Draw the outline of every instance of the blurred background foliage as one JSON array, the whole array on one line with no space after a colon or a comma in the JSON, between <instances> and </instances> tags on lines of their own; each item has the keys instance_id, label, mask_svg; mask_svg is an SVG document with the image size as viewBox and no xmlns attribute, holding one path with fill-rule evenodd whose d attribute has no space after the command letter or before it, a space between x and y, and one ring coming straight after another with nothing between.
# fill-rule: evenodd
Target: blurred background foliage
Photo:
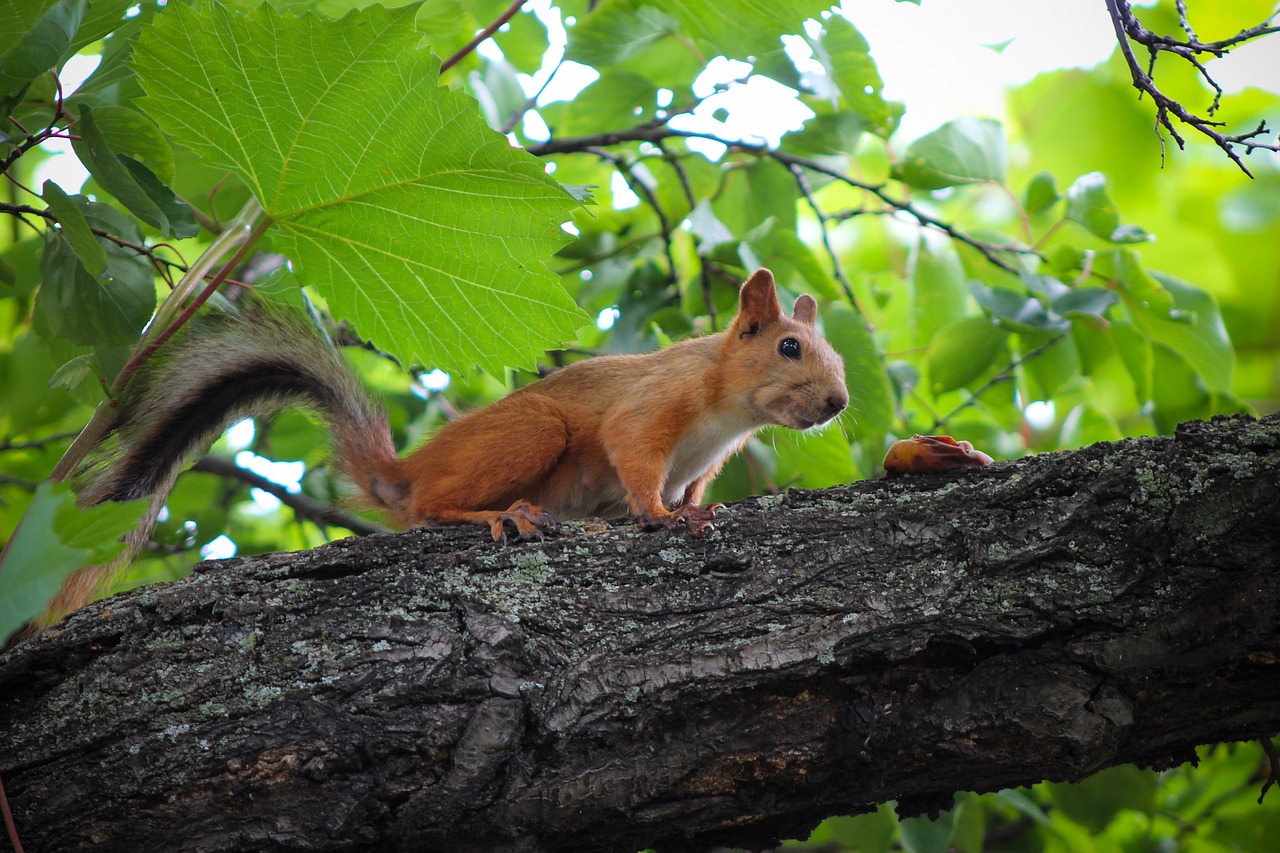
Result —
<instances>
[{"instance_id":1,"label":"blurred background foliage","mask_svg":"<svg viewBox=\"0 0 1280 853\"><path fill-rule=\"evenodd\" d=\"M888 443L915 433L952 433L1000 459L1173 430L1178 421L1232 412L1270 413L1280 409L1280 164L1265 150L1246 158L1250 179L1208 140L1189 130L1185 150L1157 134L1150 100L1139 100L1119 54L1092 67L1050 71L1008 91L1003 117L959 116L905 139L896 131L913 106L887 97L872 44L848 18L818 2L740 3L570 0L523 9L474 52L458 52L511 4L427 0L412 17L425 45L441 58L460 54L441 82L470 96L487 124L542 158L553 178L584 196L549 267L584 314L577 337L539 360L539 372L597 353L642 351L727 325L740 281L757 265L773 268L786 302L807 291L820 299L825 332L847 361L852 406L836 427L814 434L767 430L727 467L708 498L720 501L797 486L814 488L875 476ZM195 260L249 197L240 176L202 160L152 122L131 58L138 38L166 9L122 0L35 0L14 5L0 42L0 89L10 121L0 134L5 176L0 241L0 534L10 535L35 491L100 401L177 267ZM1114 767L1080 784L967 796L940 818L899 820L890 804L868 815L830 820L794 850L1279 850L1280 807L1255 802L1267 761L1256 744L1206 748L1199 766L1156 774ZM180 578L202 557L310 547L346 535L233 476L196 471L180 477L150 546L123 586ZM444 421L536 378L536 371L479 372L405 362L393 340L369 340L344 323L353 363L384 402L400 446L413 446ZM343 504L350 490L330 467L323 425L293 411L236 427L211 451L322 503ZM1223 96L1217 114L1235 132L1280 123L1280 69L1272 62L1253 86ZM1250 0L1191 10L1202 38L1222 38L1268 18L1273 4ZM1215 96L1197 69L1162 56L1154 77L1164 91L1201 113ZM276 10L337 19L366 4L356 0L274 0ZM1162 1L1137 10L1149 29L1180 35L1176 4ZM264 279L291 294L295 284L283 270ZM1077 14L1104 17L1101 4L1081 4ZM93 69L74 93L64 83ZM948 67L931 69L946 88ZM504 362L532 364L534 352Z\"/></svg>"}]
</instances>

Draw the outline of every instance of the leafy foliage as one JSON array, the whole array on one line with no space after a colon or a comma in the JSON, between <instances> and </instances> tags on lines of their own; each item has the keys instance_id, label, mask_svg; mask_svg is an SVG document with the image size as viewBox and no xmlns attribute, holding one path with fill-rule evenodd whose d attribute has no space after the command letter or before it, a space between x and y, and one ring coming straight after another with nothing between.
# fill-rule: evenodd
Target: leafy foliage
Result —
<instances>
[{"instance_id":1,"label":"leafy foliage","mask_svg":"<svg viewBox=\"0 0 1280 853\"><path fill-rule=\"evenodd\" d=\"M110 398L159 329L167 328L228 255L239 226L290 262L267 277L253 264L226 271L278 298L296 300L299 284L341 321L343 340L372 340L351 359L384 400L397 439L410 446L459 410L487 403L529 377L507 368L552 367L593 352L639 351L727 324L739 282L757 265L772 267L786 296L810 291L822 301L824 330L846 360L852 404L840 426L819 434L765 433L716 480L712 499L874 476L887 444L913 433L951 432L1000 458L1173 429L1181 419L1280 408L1280 169L1255 157L1252 183L1209 142L1162 156L1147 103L1137 101L1124 61L1043 75L1009 94L1008 119L957 118L911 141L897 135L905 105L887 99L873 48L853 21L808 0L727 4L692 0L566 0L546 12L516 14L479 53L462 48L509 3L438 1L387 9L354 0L132 3L121 0L0 0L0 102L12 120L0 134L0 164L9 188L0 250L0 531L12 532L25 511L55 523L26 525L13 550L62 555L47 576L0 572L6 631L82 559L101 559L120 528L69 525L67 499L40 485L96 405ZM1239 793L1258 764L1256 752L1214 750L1203 770L1150 777L1121 767L1084 785L964 797L940 820L898 820L891 807L828 825L811 839L853 850L1113 849L1184 837L1193 822L1206 850L1249 845ZM310 547L340 533L258 497L241 481L199 472L182 476L131 583L180 577L201 554ZM214 451L255 467L293 461L300 491L336 503L348 489L329 467L323 430L305 416L287 412L224 440ZM781 89L806 119L788 131L771 121L740 134L751 100ZM1249 126L1280 111L1280 97L1254 89L1219 99L1220 116ZM1201 32L1235 32L1267 14L1267 3L1197 10ZM88 183L51 171L47 140L70 137ZM1213 97L1199 75L1162 79L1163 91L1190 100ZM101 61L74 94L58 85L75 54ZM577 96L552 102L540 90L577 70L586 76ZM1146 27L1178 28L1173 2L1142 10ZM1256 824L1276 821L1269 804Z\"/></svg>"}]
</instances>

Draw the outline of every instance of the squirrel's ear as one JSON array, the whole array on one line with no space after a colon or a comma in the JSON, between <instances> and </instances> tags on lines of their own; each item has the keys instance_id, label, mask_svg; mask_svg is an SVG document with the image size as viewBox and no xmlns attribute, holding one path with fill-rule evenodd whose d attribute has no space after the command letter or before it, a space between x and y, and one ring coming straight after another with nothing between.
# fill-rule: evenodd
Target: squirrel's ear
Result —
<instances>
[{"instance_id":1,"label":"squirrel's ear","mask_svg":"<svg viewBox=\"0 0 1280 853\"><path fill-rule=\"evenodd\" d=\"M739 297L739 314L733 323L738 335L754 334L762 327L778 320L784 315L777 297L773 275L768 269L760 268L741 287Z\"/></svg>"},{"instance_id":2,"label":"squirrel's ear","mask_svg":"<svg viewBox=\"0 0 1280 853\"><path fill-rule=\"evenodd\" d=\"M814 326L817 316L817 304L814 298L808 294L804 294L797 298L794 308L793 317L796 321L803 323L809 326Z\"/></svg>"}]
</instances>

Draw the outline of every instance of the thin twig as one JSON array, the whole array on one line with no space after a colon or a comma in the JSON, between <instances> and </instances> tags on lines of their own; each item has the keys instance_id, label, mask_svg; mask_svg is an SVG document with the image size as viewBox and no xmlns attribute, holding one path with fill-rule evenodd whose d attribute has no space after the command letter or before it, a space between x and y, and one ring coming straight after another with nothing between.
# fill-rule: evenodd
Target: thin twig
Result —
<instances>
[{"instance_id":1,"label":"thin twig","mask_svg":"<svg viewBox=\"0 0 1280 853\"><path fill-rule=\"evenodd\" d=\"M713 297L713 284L707 260L703 253L698 248L699 273L701 288L710 323L710 327L713 332L719 330L718 314ZM675 172L691 213L698 203L687 174L679 158L670 152L661 140L653 143L660 153L663 159Z\"/></svg>"},{"instance_id":2,"label":"thin twig","mask_svg":"<svg viewBox=\"0 0 1280 853\"><path fill-rule=\"evenodd\" d=\"M853 309L861 316L866 316L853 291L851 283L846 274L830 239L828 228L828 218L823 212L818 204L802 167L797 164L792 164L789 169L798 187L818 220L822 242L832 265L833 271Z\"/></svg>"},{"instance_id":3,"label":"thin twig","mask_svg":"<svg viewBox=\"0 0 1280 853\"><path fill-rule=\"evenodd\" d=\"M73 430L53 434L44 438L27 441L15 441L11 439L0 440L0 452L33 449L42 449L48 445L74 438L80 430Z\"/></svg>"},{"instance_id":4,"label":"thin twig","mask_svg":"<svg viewBox=\"0 0 1280 853\"><path fill-rule=\"evenodd\" d=\"M966 409L976 404L976 400L992 388L1013 378L1014 372L1017 368L1041 355L1065 337L1068 333L1064 331L1051 338L1043 344L1024 354L1010 363L1007 367L971 394L969 398L945 416L935 418L931 432L936 430Z\"/></svg>"},{"instance_id":5,"label":"thin twig","mask_svg":"<svg viewBox=\"0 0 1280 853\"><path fill-rule=\"evenodd\" d=\"M1014 245L994 245L977 239L921 210L909 201L896 198L889 192L888 183L875 184L862 181L821 163L761 145L722 138L710 133L675 130L658 120L626 130L557 139L525 148L528 152L540 157L556 154L577 153L633 142L657 143L670 138L695 138L706 139L759 156L766 156L788 167L795 165L832 178L853 188L869 193L894 210L915 219L921 226L940 231L955 240L975 249L994 265L1014 274L1020 272L1015 265L1001 258L1000 254L1036 253L1031 249Z\"/></svg>"},{"instance_id":6,"label":"thin twig","mask_svg":"<svg viewBox=\"0 0 1280 853\"><path fill-rule=\"evenodd\" d=\"M523 5L526 0L516 0L492 23L481 31L469 42L462 48L442 63L440 72L443 73L467 56L481 43L488 38L515 15Z\"/></svg>"},{"instance_id":7,"label":"thin twig","mask_svg":"<svg viewBox=\"0 0 1280 853\"><path fill-rule=\"evenodd\" d=\"M214 456L204 456L189 469L235 480L274 496L298 515L322 526L335 525L345 528L358 535L368 535L386 531L382 527L331 505L302 494L290 492L287 488L256 473L240 467L230 460Z\"/></svg>"},{"instance_id":8,"label":"thin twig","mask_svg":"<svg viewBox=\"0 0 1280 853\"><path fill-rule=\"evenodd\" d=\"M1155 84L1152 76L1156 52L1167 51L1180 56L1196 67L1204 78L1215 89L1215 97L1208 111L1211 116L1218 107L1222 91L1196 57L1202 53L1220 57L1236 44L1271 33L1280 32L1280 27L1270 26L1274 14L1261 24L1243 31L1228 39L1210 43L1198 42L1186 17L1184 7L1179 3L1181 22L1189 40L1182 41L1166 36L1160 36L1142 26L1132 11L1128 0L1105 0L1106 5L1121 52L1129 68L1134 87L1142 94L1149 94L1156 106L1156 130L1160 137L1163 162L1164 142L1160 127L1167 131L1181 149L1185 148L1185 141L1174 126L1171 116L1213 140L1247 177L1254 177L1233 146L1242 146L1246 155L1257 149L1280 152L1280 142L1268 143L1256 139L1270 132L1264 119L1253 131L1232 135L1225 134L1216 129L1226 126L1223 122L1209 120L1191 113L1176 100L1164 94ZM1145 46L1150 53L1150 62L1145 70L1137 60L1131 42Z\"/></svg>"},{"instance_id":9,"label":"thin twig","mask_svg":"<svg viewBox=\"0 0 1280 853\"><path fill-rule=\"evenodd\" d=\"M1280 781L1280 757L1273 742L1270 737L1261 737L1260 742L1269 762L1268 774L1260 793L1257 801L1260 806L1266 794L1270 787Z\"/></svg>"},{"instance_id":10,"label":"thin twig","mask_svg":"<svg viewBox=\"0 0 1280 853\"><path fill-rule=\"evenodd\" d=\"M14 849L14 853L24 853L24 849L19 837L16 826L8 800L4 788L2 779L0 779L0 811L2 811L6 830L10 841Z\"/></svg>"},{"instance_id":11,"label":"thin twig","mask_svg":"<svg viewBox=\"0 0 1280 853\"><path fill-rule=\"evenodd\" d=\"M665 255L669 266L668 281L673 284L677 281L677 271L671 238L672 226L657 199L644 181L634 174L632 165L622 157L602 148L591 148L586 151L612 164L624 178L630 188L652 208L659 220L660 234L663 241Z\"/></svg>"},{"instance_id":12,"label":"thin twig","mask_svg":"<svg viewBox=\"0 0 1280 853\"><path fill-rule=\"evenodd\" d=\"M144 256L159 270L159 265L185 272L188 268L184 264L172 261L156 254L156 250L163 247L177 252L168 242L161 242L150 246L133 242L100 228L90 226L90 231L96 236ZM28 205L0 202L0 212L20 217L25 214L38 216L50 223L58 223L57 217L51 210L36 208Z\"/></svg>"}]
</instances>

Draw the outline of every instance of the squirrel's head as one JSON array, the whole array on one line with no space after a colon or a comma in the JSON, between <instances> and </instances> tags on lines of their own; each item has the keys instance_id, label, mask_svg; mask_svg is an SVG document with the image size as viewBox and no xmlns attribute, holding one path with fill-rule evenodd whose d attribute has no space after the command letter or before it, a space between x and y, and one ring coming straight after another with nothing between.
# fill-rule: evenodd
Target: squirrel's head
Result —
<instances>
[{"instance_id":1,"label":"squirrel's head","mask_svg":"<svg viewBox=\"0 0 1280 853\"><path fill-rule=\"evenodd\" d=\"M726 345L734 350L728 369L738 374L730 383L735 388L746 389L746 405L760 421L802 430L825 423L841 413L849 402L842 359L816 330L817 304L810 295L802 295L796 301L792 316L786 316L779 302L772 272L762 268L753 273L740 290L738 314L728 332Z\"/></svg>"}]
</instances>

